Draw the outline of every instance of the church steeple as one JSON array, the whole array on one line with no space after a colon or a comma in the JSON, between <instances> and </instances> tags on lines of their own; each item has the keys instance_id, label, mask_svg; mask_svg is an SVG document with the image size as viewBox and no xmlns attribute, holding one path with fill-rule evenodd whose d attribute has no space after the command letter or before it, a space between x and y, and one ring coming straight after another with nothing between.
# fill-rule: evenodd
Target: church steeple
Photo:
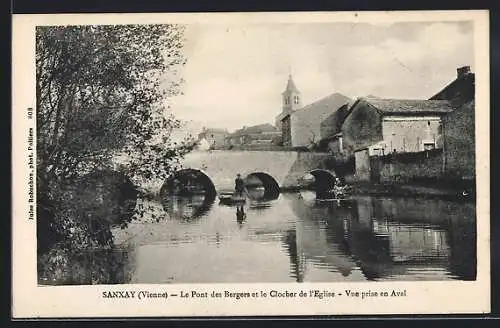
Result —
<instances>
[{"instance_id":1,"label":"church steeple","mask_svg":"<svg viewBox=\"0 0 500 328\"><path fill-rule=\"evenodd\" d=\"M296 110L302 107L301 95L299 91L294 82L291 74L289 74L287 85L285 90L282 94L283 110L284 113L288 113Z\"/></svg>"}]
</instances>

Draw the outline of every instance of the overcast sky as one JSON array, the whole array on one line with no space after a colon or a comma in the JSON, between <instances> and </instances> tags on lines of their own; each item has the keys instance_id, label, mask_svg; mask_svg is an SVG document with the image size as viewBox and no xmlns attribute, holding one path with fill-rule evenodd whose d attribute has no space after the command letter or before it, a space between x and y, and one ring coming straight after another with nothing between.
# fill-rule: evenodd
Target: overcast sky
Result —
<instances>
[{"instance_id":1,"label":"overcast sky","mask_svg":"<svg viewBox=\"0 0 500 328\"><path fill-rule=\"evenodd\" d=\"M274 118L281 110L281 93L285 88L290 68L296 85L301 92L304 105L336 92L352 97L371 95L389 98L427 99L455 78L457 67L467 65L474 69L472 24L466 22L454 23L396 23L392 25L380 25L337 23L253 25L233 25L229 26L213 25L189 25L185 50L188 62L181 73L185 81L183 88L184 95L171 99L172 109L178 118L195 122L190 126L198 128L202 126L224 128L232 131L243 126L269 122L274 124Z\"/></svg>"}]
</instances>

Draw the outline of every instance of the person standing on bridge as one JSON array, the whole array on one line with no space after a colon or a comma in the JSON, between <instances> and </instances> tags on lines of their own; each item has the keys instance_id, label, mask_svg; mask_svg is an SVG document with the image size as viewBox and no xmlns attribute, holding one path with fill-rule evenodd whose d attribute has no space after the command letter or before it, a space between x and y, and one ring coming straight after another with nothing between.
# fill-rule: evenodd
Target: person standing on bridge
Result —
<instances>
[{"instance_id":1,"label":"person standing on bridge","mask_svg":"<svg viewBox=\"0 0 500 328\"><path fill-rule=\"evenodd\" d=\"M240 174L238 173L236 178L235 181L235 187L236 195L242 198L245 187L245 185L243 179L242 179Z\"/></svg>"}]
</instances>

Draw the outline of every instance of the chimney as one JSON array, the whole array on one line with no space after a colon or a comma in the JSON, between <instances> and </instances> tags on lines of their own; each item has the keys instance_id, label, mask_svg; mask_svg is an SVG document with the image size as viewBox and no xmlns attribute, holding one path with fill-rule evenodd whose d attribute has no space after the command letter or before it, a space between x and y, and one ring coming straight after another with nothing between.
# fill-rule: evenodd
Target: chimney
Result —
<instances>
[{"instance_id":1,"label":"chimney","mask_svg":"<svg viewBox=\"0 0 500 328\"><path fill-rule=\"evenodd\" d=\"M470 67L471 66L462 66L464 67L457 68L457 78L460 78L470 73L471 72Z\"/></svg>"}]
</instances>

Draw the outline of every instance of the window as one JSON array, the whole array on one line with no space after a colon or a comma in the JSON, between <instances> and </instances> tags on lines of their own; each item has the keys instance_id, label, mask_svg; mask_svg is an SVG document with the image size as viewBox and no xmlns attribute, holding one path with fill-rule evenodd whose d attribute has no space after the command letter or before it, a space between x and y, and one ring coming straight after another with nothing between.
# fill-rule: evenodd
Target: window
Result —
<instances>
[{"instance_id":1,"label":"window","mask_svg":"<svg viewBox=\"0 0 500 328\"><path fill-rule=\"evenodd\" d=\"M288 105L289 103L289 97L285 96L284 101L285 105Z\"/></svg>"},{"instance_id":2,"label":"window","mask_svg":"<svg viewBox=\"0 0 500 328\"><path fill-rule=\"evenodd\" d=\"M294 96L294 104L299 104L299 97L298 96Z\"/></svg>"}]
</instances>

